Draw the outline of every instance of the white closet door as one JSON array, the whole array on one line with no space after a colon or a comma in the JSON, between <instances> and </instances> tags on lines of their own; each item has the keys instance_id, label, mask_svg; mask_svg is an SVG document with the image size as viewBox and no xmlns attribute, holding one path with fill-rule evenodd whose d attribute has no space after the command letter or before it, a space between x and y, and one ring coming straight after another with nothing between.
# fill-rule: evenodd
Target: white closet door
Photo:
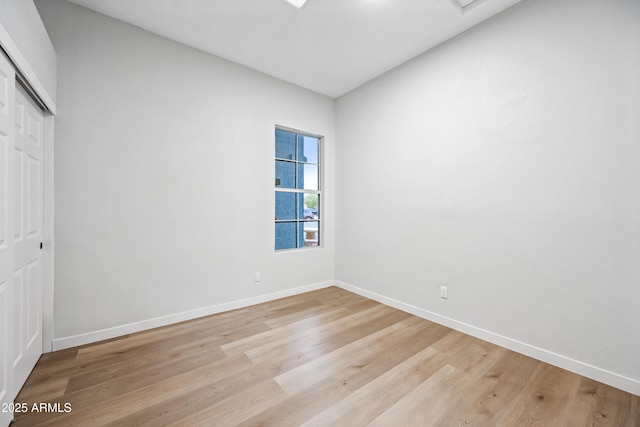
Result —
<instances>
[{"instance_id":1,"label":"white closet door","mask_svg":"<svg viewBox=\"0 0 640 427\"><path fill-rule=\"evenodd\" d=\"M43 175L42 171L43 133L43 113L16 83L14 67L0 51L0 427L7 426L12 419L13 401L42 353L42 254L41 249L43 221Z\"/></svg>"},{"instance_id":2,"label":"white closet door","mask_svg":"<svg viewBox=\"0 0 640 427\"><path fill-rule=\"evenodd\" d=\"M13 325L14 313L14 251L13 226L14 172L13 165L15 116L14 112L15 88L15 70L0 50L0 426L8 425L12 418L12 414L6 410L13 401L17 392L14 385L13 367L14 353Z\"/></svg>"},{"instance_id":3,"label":"white closet door","mask_svg":"<svg viewBox=\"0 0 640 427\"><path fill-rule=\"evenodd\" d=\"M14 179L15 196L14 211L14 242L15 248L14 271L14 349L13 365L14 373L14 385L17 389L21 388L42 353L42 223L43 201L42 188L43 114L21 87L17 86L15 93L15 128Z\"/></svg>"}]
</instances>

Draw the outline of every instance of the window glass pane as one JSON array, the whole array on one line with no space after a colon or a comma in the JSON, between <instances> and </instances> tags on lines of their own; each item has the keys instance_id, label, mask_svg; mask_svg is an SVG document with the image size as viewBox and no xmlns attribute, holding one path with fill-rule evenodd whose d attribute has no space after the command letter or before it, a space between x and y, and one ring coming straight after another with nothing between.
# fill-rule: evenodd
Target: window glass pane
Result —
<instances>
[{"instance_id":1,"label":"window glass pane","mask_svg":"<svg viewBox=\"0 0 640 427\"><path fill-rule=\"evenodd\" d=\"M275 129L275 187L275 242L276 250L300 248L307 246L318 246L320 230L319 205L320 177L319 167L320 157L320 138L305 135L280 129Z\"/></svg>"},{"instance_id":2,"label":"window glass pane","mask_svg":"<svg viewBox=\"0 0 640 427\"><path fill-rule=\"evenodd\" d=\"M296 242L296 222L287 222L283 223L275 223L275 250L288 249L292 249L297 247Z\"/></svg>"},{"instance_id":3,"label":"window glass pane","mask_svg":"<svg viewBox=\"0 0 640 427\"><path fill-rule=\"evenodd\" d=\"M320 229L318 221L308 221L304 223L304 246L318 246L320 242L319 239L319 234Z\"/></svg>"},{"instance_id":4,"label":"window glass pane","mask_svg":"<svg viewBox=\"0 0 640 427\"><path fill-rule=\"evenodd\" d=\"M299 163L298 166L298 182L297 188L301 189L314 190L318 190L318 166L314 165Z\"/></svg>"},{"instance_id":5,"label":"window glass pane","mask_svg":"<svg viewBox=\"0 0 640 427\"><path fill-rule=\"evenodd\" d=\"M318 194L305 194L304 199L304 219L308 220L309 219L319 219L319 211Z\"/></svg>"},{"instance_id":6,"label":"window glass pane","mask_svg":"<svg viewBox=\"0 0 640 427\"><path fill-rule=\"evenodd\" d=\"M292 160L296 160L296 135L297 134L277 129L276 130L276 158L288 159Z\"/></svg>"},{"instance_id":7,"label":"window glass pane","mask_svg":"<svg viewBox=\"0 0 640 427\"><path fill-rule=\"evenodd\" d=\"M318 138L309 136L299 135L298 140L298 161L303 162L318 164Z\"/></svg>"},{"instance_id":8,"label":"window glass pane","mask_svg":"<svg viewBox=\"0 0 640 427\"><path fill-rule=\"evenodd\" d=\"M295 188L295 167L296 163L276 160L275 170L275 186L283 188Z\"/></svg>"},{"instance_id":9,"label":"window glass pane","mask_svg":"<svg viewBox=\"0 0 640 427\"><path fill-rule=\"evenodd\" d=\"M297 219L303 219L304 217L304 194L302 193L297 193L296 196L297 204L296 209L297 215Z\"/></svg>"},{"instance_id":10,"label":"window glass pane","mask_svg":"<svg viewBox=\"0 0 640 427\"><path fill-rule=\"evenodd\" d=\"M302 222L298 222L298 247L304 247L305 243L304 223Z\"/></svg>"},{"instance_id":11,"label":"window glass pane","mask_svg":"<svg viewBox=\"0 0 640 427\"><path fill-rule=\"evenodd\" d=\"M296 193L280 192L275 192L275 220L292 220L296 219Z\"/></svg>"}]
</instances>

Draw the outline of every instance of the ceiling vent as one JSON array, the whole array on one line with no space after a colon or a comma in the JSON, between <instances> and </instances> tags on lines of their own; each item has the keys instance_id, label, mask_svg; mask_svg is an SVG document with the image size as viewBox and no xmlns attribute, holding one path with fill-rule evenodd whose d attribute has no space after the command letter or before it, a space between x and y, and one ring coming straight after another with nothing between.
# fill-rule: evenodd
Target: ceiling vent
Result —
<instances>
[{"instance_id":1,"label":"ceiling vent","mask_svg":"<svg viewBox=\"0 0 640 427\"><path fill-rule=\"evenodd\" d=\"M299 9L303 7L307 0L286 0L286 1L294 6Z\"/></svg>"},{"instance_id":2,"label":"ceiling vent","mask_svg":"<svg viewBox=\"0 0 640 427\"><path fill-rule=\"evenodd\" d=\"M469 10L473 8L484 1L485 0L451 0L452 2L461 13L467 12Z\"/></svg>"}]
</instances>

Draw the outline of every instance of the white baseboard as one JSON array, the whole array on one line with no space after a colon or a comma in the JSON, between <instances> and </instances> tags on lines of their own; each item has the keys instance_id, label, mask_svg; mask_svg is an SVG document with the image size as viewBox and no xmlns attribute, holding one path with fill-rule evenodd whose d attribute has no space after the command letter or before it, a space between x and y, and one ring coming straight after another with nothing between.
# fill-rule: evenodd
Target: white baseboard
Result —
<instances>
[{"instance_id":1,"label":"white baseboard","mask_svg":"<svg viewBox=\"0 0 640 427\"><path fill-rule=\"evenodd\" d=\"M487 330L470 325L394 299L339 281L334 281L335 286L398 309L492 343L578 374L636 395L640 395L640 381L620 375L598 367L516 340L503 336Z\"/></svg>"},{"instance_id":2,"label":"white baseboard","mask_svg":"<svg viewBox=\"0 0 640 427\"><path fill-rule=\"evenodd\" d=\"M223 312L271 301L282 298L329 287L335 285L335 281L327 281L285 290L220 304L145 320L137 322L77 335L53 339L53 351L69 348L92 343L150 329Z\"/></svg>"}]
</instances>

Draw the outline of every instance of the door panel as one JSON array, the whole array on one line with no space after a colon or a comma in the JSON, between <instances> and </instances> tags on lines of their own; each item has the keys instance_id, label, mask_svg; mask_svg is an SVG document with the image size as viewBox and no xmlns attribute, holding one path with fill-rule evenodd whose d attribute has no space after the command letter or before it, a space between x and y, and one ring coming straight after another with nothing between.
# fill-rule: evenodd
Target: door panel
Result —
<instances>
[{"instance_id":1,"label":"door panel","mask_svg":"<svg viewBox=\"0 0 640 427\"><path fill-rule=\"evenodd\" d=\"M11 403L15 397L13 390L13 374L11 360L11 354L13 347L12 339L9 327L8 321L13 311L11 307L9 294L10 290L10 285L9 281L0 279L0 376L0 405ZM14 416L10 413L0 411L0 426L8 425Z\"/></svg>"},{"instance_id":2,"label":"door panel","mask_svg":"<svg viewBox=\"0 0 640 427\"><path fill-rule=\"evenodd\" d=\"M28 222L27 235L28 238L36 238L36 240L41 238L40 226L41 224L42 200L42 196L41 191L42 185L41 162L39 158L34 158L33 154L29 154L27 164L27 177L26 194L28 197L28 203L27 207L28 211L27 218Z\"/></svg>"},{"instance_id":3,"label":"door panel","mask_svg":"<svg viewBox=\"0 0 640 427\"><path fill-rule=\"evenodd\" d=\"M27 378L42 353L42 301L41 252L40 245L42 241L42 133L43 117L42 113L21 88L17 87L16 93L15 136L15 158L21 162L16 167L15 199L16 205L16 226L23 228L15 232L22 237L15 240L15 252L14 271L21 271L22 281L19 292L16 280L16 307L18 311L14 316L17 323L15 332L20 335L16 342L20 347L16 352L19 357L13 360L14 378L14 385L18 390Z\"/></svg>"},{"instance_id":4,"label":"door panel","mask_svg":"<svg viewBox=\"0 0 640 427\"><path fill-rule=\"evenodd\" d=\"M43 121L42 115L40 111L37 107L33 107L36 109L28 109L27 114L27 134L34 143L40 148L41 140Z\"/></svg>"},{"instance_id":5,"label":"door panel","mask_svg":"<svg viewBox=\"0 0 640 427\"><path fill-rule=\"evenodd\" d=\"M42 155L44 118L42 112L16 84L14 68L0 50L0 405L5 409L9 408L42 353L42 257L41 253L42 231L43 190ZM12 412L0 411L0 427L6 427L13 417Z\"/></svg>"},{"instance_id":6,"label":"door panel","mask_svg":"<svg viewBox=\"0 0 640 427\"><path fill-rule=\"evenodd\" d=\"M0 126L0 166L2 169L0 172L0 250L6 250L10 236L8 220L9 211L8 188L8 178L9 146L7 133L3 132L3 130Z\"/></svg>"},{"instance_id":7,"label":"door panel","mask_svg":"<svg viewBox=\"0 0 640 427\"><path fill-rule=\"evenodd\" d=\"M26 296L24 273L24 268L18 268L14 274L14 299L13 303L14 311L14 316L18 319L24 318L24 308ZM18 321L13 323L14 350L13 361L14 366L19 363L23 356L23 351L24 347L21 342L24 336L23 330L24 322Z\"/></svg>"},{"instance_id":8,"label":"door panel","mask_svg":"<svg viewBox=\"0 0 640 427\"><path fill-rule=\"evenodd\" d=\"M11 403L16 395L13 372L14 348L13 330L14 318L13 292L14 288L14 246L12 217L14 213L14 182L13 155L15 120L14 108L15 102L15 74L11 65L0 50L0 405ZM12 418L12 414L0 411L0 426L8 425Z\"/></svg>"},{"instance_id":9,"label":"door panel","mask_svg":"<svg viewBox=\"0 0 640 427\"><path fill-rule=\"evenodd\" d=\"M22 240L24 236L23 211L24 203L23 199L24 189L24 152L17 148L15 148L14 171L15 169L14 189L15 187L14 196L14 241L18 242Z\"/></svg>"},{"instance_id":10,"label":"door panel","mask_svg":"<svg viewBox=\"0 0 640 427\"><path fill-rule=\"evenodd\" d=\"M41 285L42 281L41 274L41 263L39 258L32 261L27 267L27 281L25 305L29 317L25 316L26 348L30 349L37 345L37 354L36 361L42 353L42 318ZM30 366L29 372L34 367Z\"/></svg>"}]
</instances>

